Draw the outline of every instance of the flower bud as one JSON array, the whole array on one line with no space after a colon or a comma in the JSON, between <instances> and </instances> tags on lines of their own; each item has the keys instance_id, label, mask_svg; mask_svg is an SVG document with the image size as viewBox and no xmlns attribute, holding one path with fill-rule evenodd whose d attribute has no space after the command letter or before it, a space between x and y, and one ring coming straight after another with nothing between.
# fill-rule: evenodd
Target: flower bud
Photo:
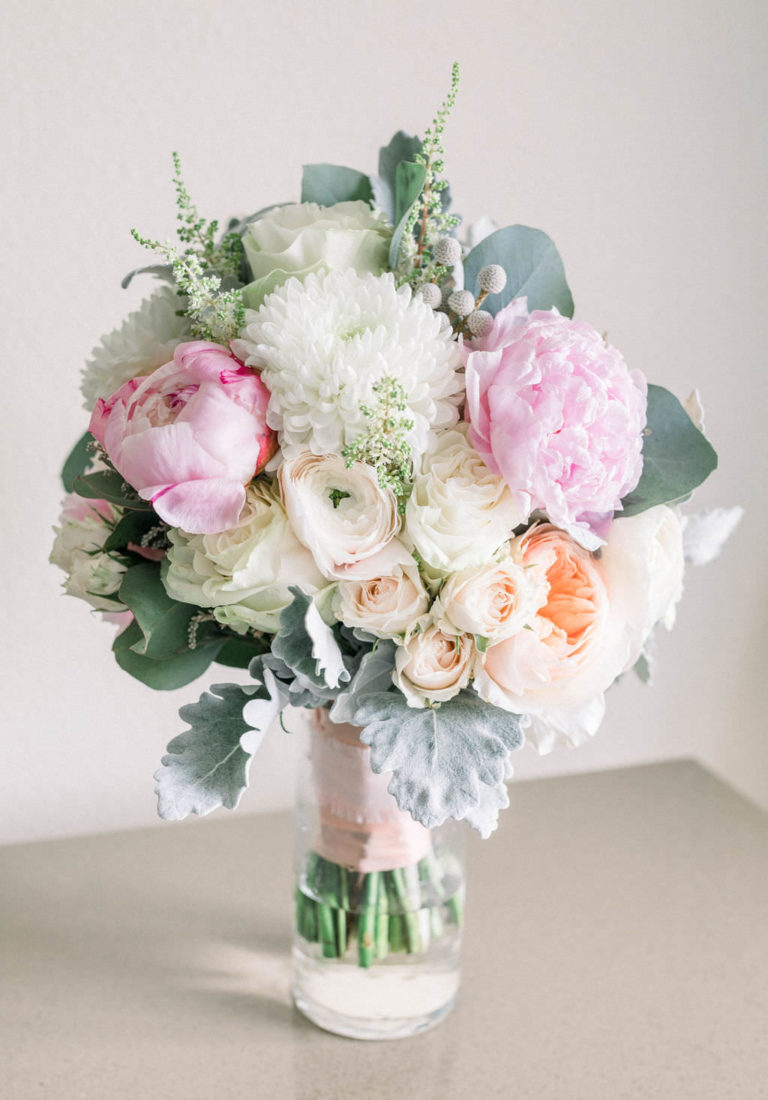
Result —
<instances>
[{"instance_id":1,"label":"flower bud","mask_svg":"<svg viewBox=\"0 0 768 1100\"><path fill-rule=\"evenodd\" d=\"M478 274L478 283L481 290L491 294L499 293L505 288L507 281L507 276L503 267L498 264L491 264L482 268Z\"/></svg>"}]
</instances>

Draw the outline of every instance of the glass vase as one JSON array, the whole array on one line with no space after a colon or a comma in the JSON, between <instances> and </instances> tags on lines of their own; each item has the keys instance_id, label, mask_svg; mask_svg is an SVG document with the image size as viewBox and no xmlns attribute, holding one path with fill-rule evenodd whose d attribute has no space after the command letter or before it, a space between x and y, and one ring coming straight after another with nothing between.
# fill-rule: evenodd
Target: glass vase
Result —
<instances>
[{"instance_id":1,"label":"glass vase","mask_svg":"<svg viewBox=\"0 0 768 1100\"><path fill-rule=\"evenodd\" d=\"M429 831L400 810L387 789L389 775L375 775L370 768L370 749L361 743L357 727L331 722L326 709L312 714L307 748L299 769L297 802L295 920L293 943L293 999L301 1012L320 1027L337 1034L360 1039L395 1039L412 1035L437 1025L453 1007L457 996L464 897L463 838L461 828L452 822Z\"/></svg>"}]
</instances>

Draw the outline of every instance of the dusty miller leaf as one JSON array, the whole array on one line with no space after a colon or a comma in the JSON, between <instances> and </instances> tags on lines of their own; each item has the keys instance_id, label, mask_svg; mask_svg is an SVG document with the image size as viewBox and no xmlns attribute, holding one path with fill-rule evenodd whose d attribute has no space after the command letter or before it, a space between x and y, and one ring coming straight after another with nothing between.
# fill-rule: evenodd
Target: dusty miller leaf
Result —
<instances>
[{"instance_id":1,"label":"dusty miller leaf","mask_svg":"<svg viewBox=\"0 0 768 1100\"><path fill-rule=\"evenodd\" d=\"M500 804L500 784L505 780L507 755L522 743L519 717L485 703L466 690L453 699L435 708L411 709L399 691L365 696L355 712L354 722L364 728L360 738L371 747L371 761L374 772L393 771L388 788L402 809L429 828L439 825L449 818L466 820L486 837L494 829Z\"/></svg>"},{"instance_id":2,"label":"dusty miller leaf","mask_svg":"<svg viewBox=\"0 0 768 1100\"><path fill-rule=\"evenodd\" d=\"M165 819L178 821L192 813L204 815L222 806L231 809L236 807L247 785L251 759L269 725L284 706L283 692L270 673L266 671L263 684L253 685L216 684L202 694L198 702L180 708L180 716L190 727L171 741L155 775L159 815Z\"/></svg>"}]
</instances>

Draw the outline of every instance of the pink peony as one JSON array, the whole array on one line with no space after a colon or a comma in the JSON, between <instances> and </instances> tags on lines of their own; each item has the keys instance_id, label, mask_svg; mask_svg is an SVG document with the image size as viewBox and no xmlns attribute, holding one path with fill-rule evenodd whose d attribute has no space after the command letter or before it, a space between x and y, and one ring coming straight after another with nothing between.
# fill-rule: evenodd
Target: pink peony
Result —
<instances>
[{"instance_id":1,"label":"pink peony","mask_svg":"<svg viewBox=\"0 0 768 1100\"><path fill-rule=\"evenodd\" d=\"M174 350L174 359L147 376L130 380L105 401L99 400L92 414L89 429L105 449L115 467L166 522L193 534L211 534L235 526L245 501L245 487L274 453L277 438L265 422L269 393L258 376L218 344L196 341L181 344Z\"/></svg>"},{"instance_id":2,"label":"pink peony","mask_svg":"<svg viewBox=\"0 0 768 1100\"><path fill-rule=\"evenodd\" d=\"M526 299L517 299L499 312L488 335L464 345L468 418L471 423L469 439L495 473L503 475L525 516L538 509L590 549L600 546L622 497L636 486L642 470L642 435L646 420L647 385L643 374L628 369L622 356L587 323L570 321L555 310L527 312Z\"/></svg>"}]
</instances>

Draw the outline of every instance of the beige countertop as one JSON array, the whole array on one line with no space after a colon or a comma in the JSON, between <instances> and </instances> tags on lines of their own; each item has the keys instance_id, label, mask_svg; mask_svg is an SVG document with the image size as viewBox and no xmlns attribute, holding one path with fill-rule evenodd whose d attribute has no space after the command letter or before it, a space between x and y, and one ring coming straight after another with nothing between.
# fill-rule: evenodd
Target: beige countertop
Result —
<instances>
[{"instance_id":1,"label":"beige countertop","mask_svg":"<svg viewBox=\"0 0 768 1100\"><path fill-rule=\"evenodd\" d=\"M288 815L227 816L149 830L9 847L0 850L0 1097L4 1100L295 1100L400 1098L462 1100L478 1097L696 1100L768 1097L768 819L695 764L681 762L515 785L499 831L488 841L471 840L463 985L459 1006L437 1030L395 1043L363 1043L330 1036L307 1022L292 1008L288 996L292 829Z\"/></svg>"}]
</instances>

